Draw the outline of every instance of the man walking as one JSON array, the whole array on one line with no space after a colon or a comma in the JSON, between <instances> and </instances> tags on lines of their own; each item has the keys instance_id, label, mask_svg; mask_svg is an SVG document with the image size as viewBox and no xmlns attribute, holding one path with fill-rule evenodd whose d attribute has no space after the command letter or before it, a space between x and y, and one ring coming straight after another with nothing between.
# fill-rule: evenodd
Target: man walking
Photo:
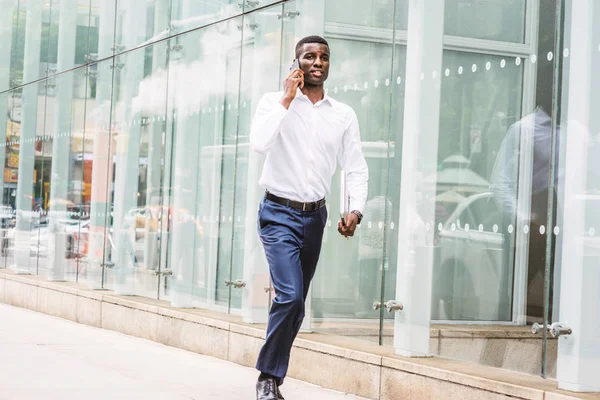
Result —
<instances>
[{"instance_id":1,"label":"man walking","mask_svg":"<svg viewBox=\"0 0 600 400\"><path fill-rule=\"evenodd\" d=\"M327 215L324 196L329 193L337 159L345 172L350 200L350 211L344 221L339 220L338 231L345 237L352 236L362 217L362 212L367 196L368 168L362 152L357 117L350 107L325 95L324 83L328 76L330 61L330 49L326 40L317 36L309 36L299 41L295 51L297 63L284 82L284 92L265 94L257 107L250 135L251 148L267 157L259 184L267 190L258 211L258 228L269 265L271 278L275 293L269 317L266 341L260 352L256 367L261 372L256 387L258 400L283 399L279 388L287 372L292 345L305 315L305 299L318 262Z\"/></svg>"}]
</instances>

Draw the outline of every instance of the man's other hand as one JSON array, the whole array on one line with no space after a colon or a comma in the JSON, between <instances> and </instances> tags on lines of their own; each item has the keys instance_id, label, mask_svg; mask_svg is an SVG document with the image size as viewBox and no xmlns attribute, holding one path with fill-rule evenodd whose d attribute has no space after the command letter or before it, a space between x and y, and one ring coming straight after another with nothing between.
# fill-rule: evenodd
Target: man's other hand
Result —
<instances>
[{"instance_id":1,"label":"man's other hand","mask_svg":"<svg viewBox=\"0 0 600 400\"><path fill-rule=\"evenodd\" d=\"M346 216L345 225L343 224L341 220L338 223L338 231L342 236L346 237L350 237L354 236L355 231L358 224L358 217L354 213L350 213Z\"/></svg>"}]
</instances>

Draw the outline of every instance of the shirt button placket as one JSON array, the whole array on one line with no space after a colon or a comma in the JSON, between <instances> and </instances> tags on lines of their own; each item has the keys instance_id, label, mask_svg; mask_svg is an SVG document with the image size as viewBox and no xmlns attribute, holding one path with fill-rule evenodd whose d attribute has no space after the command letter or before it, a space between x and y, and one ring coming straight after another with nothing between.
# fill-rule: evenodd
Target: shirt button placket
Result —
<instances>
[{"instance_id":1,"label":"shirt button placket","mask_svg":"<svg viewBox=\"0 0 600 400\"><path fill-rule=\"evenodd\" d=\"M307 184L306 189L307 195L312 195L312 190L310 185L311 181L311 174L314 173L314 157L313 153L314 141L316 140L315 129L315 114L316 110L315 106L311 104L310 111L310 128L308 144L308 152L307 175L306 180Z\"/></svg>"}]
</instances>

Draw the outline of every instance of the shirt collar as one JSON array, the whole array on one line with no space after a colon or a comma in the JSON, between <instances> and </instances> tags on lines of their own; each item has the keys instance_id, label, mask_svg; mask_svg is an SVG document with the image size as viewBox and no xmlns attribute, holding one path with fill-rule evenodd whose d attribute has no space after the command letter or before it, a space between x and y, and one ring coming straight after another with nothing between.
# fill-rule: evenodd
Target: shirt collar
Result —
<instances>
[{"instance_id":1,"label":"shirt collar","mask_svg":"<svg viewBox=\"0 0 600 400\"><path fill-rule=\"evenodd\" d=\"M333 104L330 97L325 93L323 99L318 101L315 105L326 104L330 105L328 106L333 106ZM298 89L297 87L297 98L303 98L305 99L312 104L312 103L308 98L307 96L303 94L299 87Z\"/></svg>"}]
</instances>

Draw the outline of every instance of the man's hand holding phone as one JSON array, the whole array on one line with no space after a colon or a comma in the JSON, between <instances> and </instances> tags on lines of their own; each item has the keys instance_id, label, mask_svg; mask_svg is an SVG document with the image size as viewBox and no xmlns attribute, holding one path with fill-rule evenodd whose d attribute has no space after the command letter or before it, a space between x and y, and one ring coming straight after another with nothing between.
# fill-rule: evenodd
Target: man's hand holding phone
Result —
<instances>
[{"instance_id":1,"label":"man's hand holding phone","mask_svg":"<svg viewBox=\"0 0 600 400\"><path fill-rule=\"evenodd\" d=\"M297 60L294 60L292 67L288 76L284 81L284 94L280 102L286 109L289 109L289 106L296 96L298 88L302 89L304 86L304 72L299 68L299 64Z\"/></svg>"}]
</instances>

